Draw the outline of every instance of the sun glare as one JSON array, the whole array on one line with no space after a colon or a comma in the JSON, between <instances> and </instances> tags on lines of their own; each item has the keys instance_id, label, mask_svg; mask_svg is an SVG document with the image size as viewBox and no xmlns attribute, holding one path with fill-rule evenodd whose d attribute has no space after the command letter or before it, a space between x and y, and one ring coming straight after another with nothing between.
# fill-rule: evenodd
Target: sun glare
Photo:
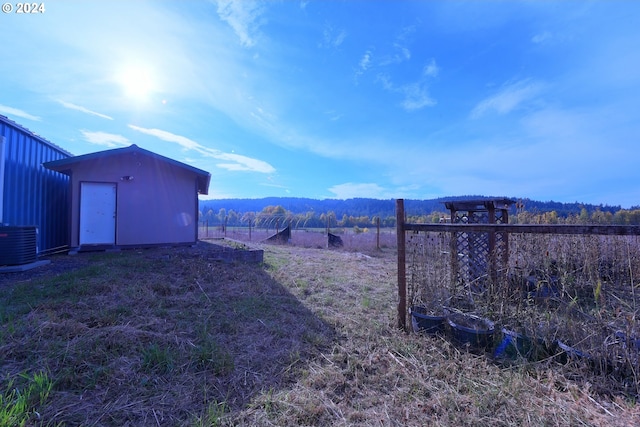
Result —
<instances>
[{"instance_id":1,"label":"sun glare","mask_svg":"<svg viewBox=\"0 0 640 427\"><path fill-rule=\"evenodd\" d=\"M141 101L147 99L154 89L154 77L152 71L147 67L139 65L132 65L125 67L119 72L117 80L122 87L125 95L130 98Z\"/></svg>"}]
</instances>

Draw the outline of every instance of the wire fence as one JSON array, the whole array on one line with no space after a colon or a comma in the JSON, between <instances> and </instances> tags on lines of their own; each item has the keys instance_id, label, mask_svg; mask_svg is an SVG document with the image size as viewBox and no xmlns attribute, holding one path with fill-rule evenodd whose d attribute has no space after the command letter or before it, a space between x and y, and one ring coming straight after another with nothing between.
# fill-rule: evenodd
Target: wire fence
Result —
<instances>
[{"instance_id":1,"label":"wire fence","mask_svg":"<svg viewBox=\"0 0 640 427\"><path fill-rule=\"evenodd\" d=\"M295 246L310 248L340 248L352 251L369 251L391 249L396 249L396 228L379 228L335 227L329 229L325 228L307 228L291 226L291 235L286 243ZM214 239L225 238L247 242L262 243L289 225L288 223L284 223L284 228L280 223L276 226L275 221L270 227L226 226L222 223L208 223L204 221L199 223L199 239L210 238ZM330 241L329 234L337 236L342 244L336 245L335 241Z\"/></svg>"},{"instance_id":2,"label":"wire fence","mask_svg":"<svg viewBox=\"0 0 640 427\"><path fill-rule=\"evenodd\" d=\"M640 328L638 321L640 314L640 226L537 226L494 224L410 224L403 222L404 214L398 220L399 325L407 329L407 316L418 307L424 313L447 315L462 313L491 321L497 332L489 350L496 356L507 335L528 343L527 356L587 368L604 388L637 395L640 391Z\"/></svg>"}]
</instances>

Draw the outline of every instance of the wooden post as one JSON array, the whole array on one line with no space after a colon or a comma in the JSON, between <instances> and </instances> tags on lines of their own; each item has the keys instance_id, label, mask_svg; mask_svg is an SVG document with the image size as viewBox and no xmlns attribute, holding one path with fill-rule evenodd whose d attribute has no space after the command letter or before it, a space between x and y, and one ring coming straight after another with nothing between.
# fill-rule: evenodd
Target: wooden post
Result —
<instances>
[{"instance_id":1,"label":"wooden post","mask_svg":"<svg viewBox=\"0 0 640 427\"><path fill-rule=\"evenodd\" d=\"M227 237L227 222L228 218L229 217L225 216L224 221L223 232L224 230L224 237Z\"/></svg>"},{"instance_id":2,"label":"wooden post","mask_svg":"<svg viewBox=\"0 0 640 427\"><path fill-rule=\"evenodd\" d=\"M380 217L377 217L376 220L377 231L376 238L376 249L379 250L380 250Z\"/></svg>"},{"instance_id":3,"label":"wooden post","mask_svg":"<svg viewBox=\"0 0 640 427\"><path fill-rule=\"evenodd\" d=\"M505 269L507 268L509 257L509 233L501 233L501 237L503 242L502 263L502 268ZM502 224L509 224L508 208L505 207L502 211Z\"/></svg>"},{"instance_id":4,"label":"wooden post","mask_svg":"<svg viewBox=\"0 0 640 427\"><path fill-rule=\"evenodd\" d=\"M403 199L396 199L396 217L397 239L397 251L398 295L399 299L398 306L398 327L407 332L407 324L406 319L407 315L406 298L406 246L405 248L406 239L404 225L405 220L404 205Z\"/></svg>"},{"instance_id":5,"label":"wooden post","mask_svg":"<svg viewBox=\"0 0 640 427\"><path fill-rule=\"evenodd\" d=\"M494 229L488 233L489 267L489 278L494 286L497 282L497 272L496 257L497 253L496 240L496 233ZM493 201L487 205L488 211L488 220L489 224L496 224L495 207Z\"/></svg>"},{"instance_id":6,"label":"wooden post","mask_svg":"<svg viewBox=\"0 0 640 427\"><path fill-rule=\"evenodd\" d=\"M327 237L326 243L326 247L328 248L330 247L329 242L330 224L331 217L328 215L325 217L327 218L326 227L325 233Z\"/></svg>"},{"instance_id":7,"label":"wooden post","mask_svg":"<svg viewBox=\"0 0 640 427\"><path fill-rule=\"evenodd\" d=\"M449 234L450 238L449 245L450 259L451 273L454 283L458 283L460 269L459 264L460 260L458 254L459 250L458 243L458 239L459 233L454 232ZM456 224L456 212L453 205L446 205L449 210L450 208L450 224Z\"/></svg>"}]
</instances>

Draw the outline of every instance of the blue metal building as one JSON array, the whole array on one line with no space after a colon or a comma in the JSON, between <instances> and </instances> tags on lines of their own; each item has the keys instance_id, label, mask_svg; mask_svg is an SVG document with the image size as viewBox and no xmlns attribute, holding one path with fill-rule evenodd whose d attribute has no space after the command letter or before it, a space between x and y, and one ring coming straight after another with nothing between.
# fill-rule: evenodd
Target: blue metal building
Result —
<instances>
[{"instance_id":1,"label":"blue metal building","mask_svg":"<svg viewBox=\"0 0 640 427\"><path fill-rule=\"evenodd\" d=\"M40 255L69 245L69 176L42 167L42 163L71 157L71 154L0 114L0 225L19 226L36 226L38 231L37 242L37 250Z\"/></svg>"}]
</instances>

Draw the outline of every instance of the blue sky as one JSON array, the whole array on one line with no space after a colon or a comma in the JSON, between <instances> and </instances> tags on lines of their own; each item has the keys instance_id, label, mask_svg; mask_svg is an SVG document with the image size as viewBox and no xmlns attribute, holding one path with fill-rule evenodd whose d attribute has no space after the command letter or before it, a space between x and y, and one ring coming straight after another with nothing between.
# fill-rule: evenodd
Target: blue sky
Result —
<instances>
[{"instance_id":1,"label":"blue sky","mask_svg":"<svg viewBox=\"0 0 640 427\"><path fill-rule=\"evenodd\" d=\"M640 205L640 2L628 1L217 1L49 1L41 14L2 13L0 21L3 42L0 47L0 113L76 155L134 144L212 173L209 198L284 196L323 198L427 198L475 194L629 206Z\"/></svg>"}]
</instances>

